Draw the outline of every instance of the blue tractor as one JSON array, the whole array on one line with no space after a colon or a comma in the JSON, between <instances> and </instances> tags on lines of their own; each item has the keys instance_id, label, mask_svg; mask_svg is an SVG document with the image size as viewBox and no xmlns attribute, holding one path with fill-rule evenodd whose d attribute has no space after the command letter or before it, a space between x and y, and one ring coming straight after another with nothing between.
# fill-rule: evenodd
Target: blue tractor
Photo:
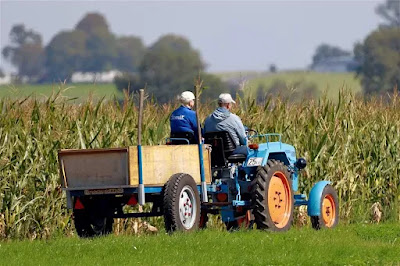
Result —
<instances>
[{"instance_id":1,"label":"blue tractor","mask_svg":"<svg viewBox=\"0 0 400 266\"><path fill-rule=\"evenodd\" d=\"M339 217L339 209L337 193L328 181L318 181L311 190L308 199L306 195L297 193L299 185L298 175L301 170L306 167L306 160L302 158L297 158L295 148L290 145L281 142L281 134L268 134L260 135L253 130L248 130L254 134L248 140L264 138L266 143L248 144L248 154L232 154L236 147L231 135L227 131L215 132L209 132L204 135L205 143L211 146L211 160L212 182L207 188L208 198L213 199L202 203L201 215L199 226L205 227L209 213L215 214L219 213L228 230L244 227L250 227L255 223L258 229L267 229L273 231L285 231L290 228L293 220L295 206L306 205L308 214L311 219L312 227L316 229L335 227L338 223ZM277 138L278 141L271 142L270 138Z\"/></svg>"}]
</instances>

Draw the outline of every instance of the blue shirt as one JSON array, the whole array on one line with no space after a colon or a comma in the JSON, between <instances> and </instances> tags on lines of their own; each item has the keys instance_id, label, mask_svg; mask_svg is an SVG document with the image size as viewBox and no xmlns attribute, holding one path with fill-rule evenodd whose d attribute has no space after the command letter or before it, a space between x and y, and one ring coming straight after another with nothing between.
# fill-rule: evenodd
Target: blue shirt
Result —
<instances>
[{"instance_id":1,"label":"blue shirt","mask_svg":"<svg viewBox=\"0 0 400 266\"><path fill-rule=\"evenodd\" d=\"M197 126L196 113L188 107L182 105L171 114L170 119L171 133L190 132L192 132L197 140L198 138Z\"/></svg>"}]
</instances>

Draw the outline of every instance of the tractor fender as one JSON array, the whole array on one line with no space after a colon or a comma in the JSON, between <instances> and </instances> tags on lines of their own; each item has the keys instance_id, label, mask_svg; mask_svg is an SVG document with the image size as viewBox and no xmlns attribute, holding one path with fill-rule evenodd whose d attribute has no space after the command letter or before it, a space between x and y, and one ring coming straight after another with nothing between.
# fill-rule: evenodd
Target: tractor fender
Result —
<instances>
[{"instance_id":1,"label":"tractor fender","mask_svg":"<svg viewBox=\"0 0 400 266\"><path fill-rule=\"evenodd\" d=\"M321 213L321 197L324 189L324 187L332 183L329 181L318 181L312 188L309 195L309 198L307 206L307 211L309 216L319 216Z\"/></svg>"}]
</instances>

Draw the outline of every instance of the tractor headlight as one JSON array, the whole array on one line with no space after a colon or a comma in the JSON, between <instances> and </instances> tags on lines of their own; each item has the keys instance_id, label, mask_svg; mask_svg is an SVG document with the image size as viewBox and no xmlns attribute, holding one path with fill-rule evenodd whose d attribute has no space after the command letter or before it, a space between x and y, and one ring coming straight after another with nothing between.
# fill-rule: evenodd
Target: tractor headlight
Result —
<instances>
[{"instance_id":1,"label":"tractor headlight","mask_svg":"<svg viewBox=\"0 0 400 266\"><path fill-rule=\"evenodd\" d=\"M305 159L303 158L298 158L298 159L295 164L295 167L299 169L299 170L304 169L307 165L307 163Z\"/></svg>"}]
</instances>

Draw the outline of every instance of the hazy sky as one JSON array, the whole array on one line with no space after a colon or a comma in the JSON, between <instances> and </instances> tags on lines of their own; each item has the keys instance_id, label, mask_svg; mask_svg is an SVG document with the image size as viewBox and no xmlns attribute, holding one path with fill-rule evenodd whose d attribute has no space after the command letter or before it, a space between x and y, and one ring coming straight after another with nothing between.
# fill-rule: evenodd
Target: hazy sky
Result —
<instances>
[{"instance_id":1,"label":"hazy sky","mask_svg":"<svg viewBox=\"0 0 400 266\"><path fill-rule=\"evenodd\" d=\"M321 43L337 45L345 49L352 50L354 43L362 40L382 21L374 12L376 5L383 1L340 1L336 0L304 1L295 0L289 1L152 1L10 1L0 0L0 44L2 49L9 41L8 34L13 24L22 23L42 34L46 45L58 31L72 29L87 12L100 12L106 17L112 32L118 35L133 35L140 36L146 45L153 44L162 34L172 33L184 35L189 38L193 47L199 50L210 71L264 70L273 62L280 69L306 68L311 62L311 58L316 47ZM1 57L0 65L7 70L11 68Z\"/></svg>"}]
</instances>

